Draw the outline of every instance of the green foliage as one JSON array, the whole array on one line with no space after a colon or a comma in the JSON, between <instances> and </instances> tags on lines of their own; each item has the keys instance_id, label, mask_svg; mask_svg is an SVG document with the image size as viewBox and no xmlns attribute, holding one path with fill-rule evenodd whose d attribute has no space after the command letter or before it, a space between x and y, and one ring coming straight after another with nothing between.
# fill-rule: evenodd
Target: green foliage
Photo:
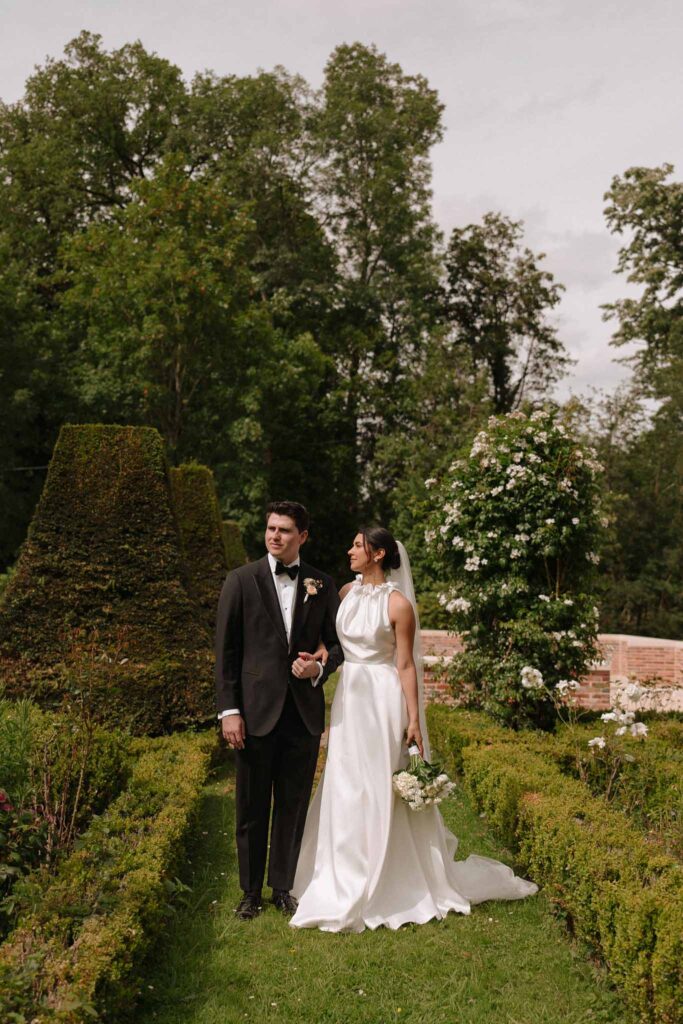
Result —
<instances>
[{"instance_id":1,"label":"green foliage","mask_svg":"<svg viewBox=\"0 0 683 1024\"><path fill-rule=\"evenodd\" d=\"M650 416L645 412L640 385L635 385L603 400L591 417L590 410L585 409L585 418L604 467L611 522L609 542L605 547L600 591L601 629L606 632L621 632L678 639L683 639L683 591L679 583L683 573L683 394L673 395Z\"/></svg>"},{"instance_id":2,"label":"green foliage","mask_svg":"<svg viewBox=\"0 0 683 1024\"><path fill-rule=\"evenodd\" d=\"M77 850L61 864L55 878L31 876L20 884L23 909L16 929L0 948L0 976L3 981L0 1003L4 1018L20 1024L79 1023L101 1015L116 1020L133 1006L139 987L139 968L144 955L166 921L168 893L166 881L173 878L182 856L185 840L197 816L200 795L216 746L216 734L181 734L155 740L136 740L136 759L128 787L80 838Z\"/></svg>"},{"instance_id":3,"label":"green foliage","mask_svg":"<svg viewBox=\"0 0 683 1024\"><path fill-rule=\"evenodd\" d=\"M202 628L198 611L183 585L183 563L171 502L166 461L159 433L149 428L90 426L62 428L38 508L0 612L0 665L8 696L32 695L41 705L58 706L64 694L86 694L94 714L138 732L159 733L191 720L213 717L212 664L209 633Z\"/></svg>"},{"instance_id":4,"label":"green foliage","mask_svg":"<svg viewBox=\"0 0 683 1024\"><path fill-rule=\"evenodd\" d=\"M636 825L679 859L683 860L683 753L651 730L647 738L635 738L628 735L618 737L616 745L608 740L605 750L588 747L588 740L600 733L606 736L606 729L594 724L561 728L548 749L548 753L564 771L582 780L594 795L602 797L613 806L623 811Z\"/></svg>"},{"instance_id":5,"label":"green foliage","mask_svg":"<svg viewBox=\"0 0 683 1024\"><path fill-rule=\"evenodd\" d=\"M118 795L128 776L129 737L116 728L97 726L82 705L66 706L57 714L44 713L28 700L0 700L0 776L8 805L0 820L0 934L4 934L12 924L16 913L16 898L13 887L17 880L40 863L48 871L54 871L60 859L70 852L77 834Z\"/></svg>"},{"instance_id":6,"label":"green foliage","mask_svg":"<svg viewBox=\"0 0 683 1024\"><path fill-rule=\"evenodd\" d=\"M515 847L525 873L539 884L577 937L590 944L605 961L614 980L641 1020L656 1024L674 1024L683 991L680 954L681 885L683 874L680 863L653 847L625 816L591 795L581 782L565 777L546 755L528 746L525 733L515 734L508 730L506 742L485 742L485 720L442 709L430 709L430 722L435 719L441 752L454 750L461 761L465 784L479 807L498 831ZM462 720L464 737L457 738L460 726Z\"/></svg>"},{"instance_id":7,"label":"green foliage","mask_svg":"<svg viewBox=\"0 0 683 1024\"><path fill-rule=\"evenodd\" d=\"M30 808L20 809L13 804L5 791L0 790L0 939L8 932L11 915L12 899L10 895L17 880L24 874L37 867L44 855L47 839L48 822Z\"/></svg>"},{"instance_id":8,"label":"green foliage","mask_svg":"<svg viewBox=\"0 0 683 1024\"><path fill-rule=\"evenodd\" d=\"M248 267L255 225L216 180L189 179L181 158L167 158L152 179L133 182L128 203L103 223L96 221L84 232L75 235L62 246L64 292L60 302L62 329L81 343L78 386L85 410L106 421L121 417L126 422L155 424L175 455L192 414L201 415L206 402L215 410L220 394L232 420L243 405L240 399L250 366L246 347L256 341L267 350L269 345L267 313L251 301L255 282Z\"/></svg>"},{"instance_id":9,"label":"green foliage","mask_svg":"<svg viewBox=\"0 0 683 1024\"><path fill-rule=\"evenodd\" d=\"M548 692L563 680L577 681L595 655L597 615L592 592L595 563L600 559L595 551L600 535L600 486L594 452L581 444L553 411L538 411L529 416L520 412L489 420L489 427L477 435L468 458L457 459L433 486L426 537L434 568L450 586L441 599L465 645L465 651L454 656L449 673L455 687L473 704L514 725L552 723L555 711Z\"/></svg>"},{"instance_id":10,"label":"green foliage","mask_svg":"<svg viewBox=\"0 0 683 1024\"><path fill-rule=\"evenodd\" d=\"M444 754L459 773L463 772L463 753L465 748L508 743L548 759L564 775L581 781L594 796L626 814L635 827L666 851L680 860L683 856L683 797L680 728L677 722L651 722L647 739L626 735L619 737L617 755L603 756L603 751L588 746L588 740L606 729L601 723L574 723L570 726L560 725L555 733L533 730L514 731L498 724L487 714L470 710L454 709L435 704L428 707L430 738L435 749Z\"/></svg>"},{"instance_id":11,"label":"green foliage","mask_svg":"<svg viewBox=\"0 0 683 1024\"><path fill-rule=\"evenodd\" d=\"M242 540L239 524L233 520L223 520L222 524L225 552L226 565L228 570L230 570L246 563L247 557Z\"/></svg>"},{"instance_id":12,"label":"green foliage","mask_svg":"<svg viewBox=\"0 0 683 1024\"><path fill-rule=\"evenodd\" d=\"M475 372L470 355L442 330L436 330L426 342L422 356L413 376L404 384L405 392L394 425L384 430L378 440L372 466L372 492L390 494L392 510L389 526L397 537L402 540L410 554L412 571L419 602L421 625L426 628L448 628L450 616L438 602L438 596L444 589L442 571L432 565L424 541L425 524L429 515L429 494L425 482L442 475L453 460L455 454L464 449L483 426L491 411L484 374Z\"/></svg>"},{"instance_id":13,"label":"green foliage","mask_svg":"<svg viewBox=\"0 0 683 1024\"><path fill-rule=\"evenodd\" d=\"M348 449L344 487L356 509L356 521L349 523L350 532L358 528L360 509L373 516L386 519L387 488L373 474L374 451L378 438L395 424L412 369L420 360L428 330L436 318L439 269L435 246L438 236L430 211L430 149L442 137L442 105L422 75L409 75L374 47L358 43L336 47L326 65L320 106L312 116L311 129L318 160L314 185L333 244L338 267L337 292L326 329L325 348L335 356L342 416L337 437ZM362 482L372 480L366 503L361 496Z\"/></svg>"},{"instance_id":14,"label":"green foliage","mask_svg":"<svg viewBox=\"0 0 683 1024\"><path fill-rule=\"evenodd\" d=\"M0 697L0 784L10 795L14 803L23 806L27 801L32 788L31 775L31 764L37 738L45 721L45 716L33 702L27 699L12 701Z\"/></svg>"},{"instance_id":15,"label":"green foliage","mask_svg":"<svg viewBox=\"0 0 683 1024\"><path fill-rule=\"evenodd\" d=\"M216 608L220 592L228 567L227 563L223 528L212 474L208 468L195 463L182 465L170 470L171 491L190 592L201 611L204 622L212 634L215 627Z\"/></svg>"},{"instance_id":16,"label":"green foliage","mask_svg":"<svg viewBox=\"0 0 683 1024\"><path fill-rule=\"evenodd\" d=\"M660 398L677 393L680 404L681 361L683 357L683 234L680 227L683 214L683 183L668 180L674 169L670 163L654 168L632 167L621 176L615 176L605 197L608 203L605 212L607 224L614 233L629 236L619 253L618 271L627 274L627 281L643 288L639 298L627 298L605 306L607 318L617 318L619 326L612 341L616 346L638 341L645 344L632 359L638 367L640 379Z\"/></svg>"},{"instance_id":17,"label":"green foliage","mask_svg":"<svg viewBox=\"0 0 683 1024\"><path fill-rule=\"evenodd\" d=\"M456 344L469 347L475 368L485 367L495 413L508 413L532 397L545 395L564 373L570 361L547 315L559 304L563 287L554 282L553 275L539 266L544 254L535 255L521 244L523 225L497 213L487 213L481 223L453 229L445 259L448 280L445 317L453 332Z\"/></svg>"}]
</instances>

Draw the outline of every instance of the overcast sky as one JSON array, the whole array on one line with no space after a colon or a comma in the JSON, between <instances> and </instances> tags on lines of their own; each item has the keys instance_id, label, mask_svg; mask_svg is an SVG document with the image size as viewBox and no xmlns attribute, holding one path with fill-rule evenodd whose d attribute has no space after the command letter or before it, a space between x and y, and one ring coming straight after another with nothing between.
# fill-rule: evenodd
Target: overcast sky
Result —
<instances>
[{"instance_id":1,"label":"overcast sky","mask_svg":"<svg viewBox=\"0 0 683 1024\"><path fill-rule=\"evenodd\" d=\"M614 275L617 244L604 228L603 197L613 176L634 165L675 164L677 179L683 172L682 94L683 4L675 0L343 0L89 0L0 0L0 37L3 41L0 96L7 103L20 98L26 78L48 55L59 56L66 42L84 29L100 33L108 49L139 38L147 48L178 64L189 78L197 70L211 69L220 74L247 74L281 64L319 86L327 56L341 42L373 43L408 72L424 74L445 105L445 139L433 152L435 218L444 231L477 220L490 209L525 221L527 244L547 253L546 265L567 288L557 319L561 337L578 363L559 395L595 386L610 390L627 372L612 361L621 354L608 346L612 326L602 322L599 306L626 292L623 280Z\"/></svg>"}]
</instances>

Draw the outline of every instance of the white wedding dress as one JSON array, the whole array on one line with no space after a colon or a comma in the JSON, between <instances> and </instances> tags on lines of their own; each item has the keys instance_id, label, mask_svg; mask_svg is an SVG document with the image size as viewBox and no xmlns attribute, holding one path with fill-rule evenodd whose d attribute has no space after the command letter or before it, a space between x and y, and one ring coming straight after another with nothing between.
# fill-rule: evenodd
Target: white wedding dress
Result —
<instances>
[{"instance_id":1,"label":"white wedding dress","mask_svg":"<svg viewBox=\"0 0 683 1024\"><path fill-rule=\"evenodd\" d=\"M538 886L516 876L508 866L486 857L472 855L460 863L453 860L458 840L446 827L436 805L415 813L392 789L392 773L409 762L404 736L408 722L406 704L395 663L395 635L389 619L389 597L396 584L390 581L374 586L356 581L342 601L337 616L337 632L345 657L332 706L326 765L309 809L293 889L300 904L289 924L293 927L315 927L329 932L358 932L383 925L395 929L407 922L423 923L453 910L468 915L471 904L493 899L517 899L536 893Z\"/></svg>"}]
</instances>

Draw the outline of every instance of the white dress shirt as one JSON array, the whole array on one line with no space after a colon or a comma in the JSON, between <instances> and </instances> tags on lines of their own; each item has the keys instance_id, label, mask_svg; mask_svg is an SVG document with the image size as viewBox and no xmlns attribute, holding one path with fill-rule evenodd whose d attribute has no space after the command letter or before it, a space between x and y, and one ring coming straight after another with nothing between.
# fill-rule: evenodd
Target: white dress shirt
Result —
<instances>
[{"instance_id":1,"label":"white dress shirt","mask_svg":"<svg viewBox=\"0 0 683 1024\"><path fill-rule=\"evenodd\" d=\"M286 573L277 574L276 569L278 561L269 551L267 556L285 627L288 643L290 639L297 591L298 577L292 578ZM229 715L242 714L239 708L231 708L217 714L219 720ZM318 669L318 676L311 679L311 684L316 687L325 667L320 663ZM287 567L301 564L298 555L295 560L287 564Z\"/></svg>"}]
</instances>

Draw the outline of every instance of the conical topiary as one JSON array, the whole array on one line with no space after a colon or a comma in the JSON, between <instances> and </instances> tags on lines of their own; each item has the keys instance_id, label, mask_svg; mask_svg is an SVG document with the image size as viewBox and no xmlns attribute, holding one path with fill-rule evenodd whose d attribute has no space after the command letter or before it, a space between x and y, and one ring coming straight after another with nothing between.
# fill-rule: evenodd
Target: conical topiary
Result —
<instances>
[{"instance_id":1,"label":"conical topiary","mask_svg":"<svg viewBox=\"0 0 683 1024\"><path fill-rule=\"evenodd\" d=\"M226 565L229 570L233 569L245 564L248 560L245 548L242 540L241 531L238 523L232 520L223 520L223 533L225 549Z\"/></svg>"},{"instance_id":2,"label":"conical topiary","mask_svg":"<svg viewBox=\"0 0 683 1024\"><path fill-rule=\"evenodd\" d=\"M226 555L222 524L213 476L209 468L196 463L189 463L171 469L170 474L171 487L184 561L187 570L190 593L200 608L203 620L213 635L215 627L216 613L218 600L227 570Z\"/></svg>"},{"instance_id":3,"label":"conical topiary","mask_svg":"<svg viewBox=\"0 0 683 1024\"><path fill-rule=\"evenodd\" d=\"M8 695L29 695L43 704L57 704L65 694L89 691L96 715L125 723L136 733L159 733L214 716L211 638L186 587L181 548L172 503L162 438L154 428L90 425L62 427L52 458L43 492L0 611L0 677Z\"/></svg>"}]
</instances>

